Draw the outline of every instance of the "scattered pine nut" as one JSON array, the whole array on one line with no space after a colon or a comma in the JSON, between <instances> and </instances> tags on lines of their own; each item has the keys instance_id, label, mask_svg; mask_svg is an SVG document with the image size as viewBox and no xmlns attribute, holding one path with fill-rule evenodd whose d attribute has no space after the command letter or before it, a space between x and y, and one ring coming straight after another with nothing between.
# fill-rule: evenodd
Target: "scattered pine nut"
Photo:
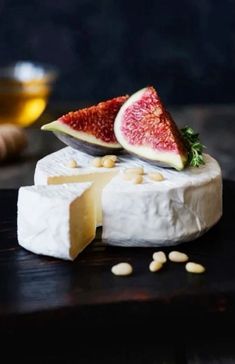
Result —
<instances>
[{"instance_id":1,"label":"scattered pine nut","mask_svg":"<svg viewBox=\"0 0 235 364\"><path fill-rule=\"evenodd\" d=\"M122 175L123 179L129 181L135 178L137 175L135 174L129 173L131 174L127 173L123 173Z\"/></svg>"},{"instance_id":2,"label":"scattered pine nut","mask_svg":"<svg viewBox=\"0 0 235 364\"><path fill-rule=\"evenodd\" d=\"M154 173L148 173L149 180L150 179L154 181L163 181L165 179L163 175L162 174L157 172L152 172Z\"/></svg>"},{"instance_id":3,"label":"scattered pine nut","mask_svg":"<svg viewBox=\"0 0 235 364\"><path fill-rule=\"evenodd\" d=\"M125 173L129 174L142 175L144 174L144 168L142 167L132 167L134 168L129 168L125 169Z\"/></svg>"},{"instance_id":4,"label":"scattered pine nut","mask_svg":"<svg viewBox=\"0 0 235 364\"><path fill-rule=\"evenodd\" d=\"M106 155L100 159L102 159L102 165L105 159L110 159L114 161L115 163L117 160L117 156L115 155Z\"/></svg>"},{"instance_id":5,"label":"scattered pine nut","mask_svg":"<svg viewBox=\"0 0 235 364\"><path fill-rule=\"evenodd\" d=\"M155 252L153 255L153 260L158 262L161 263L165 263L167 260L165 253L162 251L157 251L159 252Z\"/></svg>"},{"instance_id":6,"label":"scattered pine nut","mask_svg":"<svg viewBox=\"0 0 235 364\"><path fill-rule=\"evenodd\" d=\"M203 265L196 263L192 262L188 262L185 267L186 271L192 273L200 274L205 272L205 267Z\"/></svg>"},{"instance_id":7,"label":"scattered pine nut","mask_svg":"<svg viewBox=\"0 0 235 364\"><path fill-rule=\"evenodd\" d=\"M67 166L70 168L77 168L78 166L77 162L76 161L72 159L72 160L69 161Z\"/></svg>"},{"instance_id":8,"label":"scattered pine nut","mask_svg":"<svg viewBox=\"0 0 235 364\"><path fill-rule=\"evenodd\" d=\"M115 162L117 162L117 156L115 155L110 155L109 158L113 160Z\"/></svg>"},{"instance_id":9,"label":"scattered pine nut","mask_svg":"<svg viewBox=\"0 0 235 364\"><path fill-rule=\"evenodd\" d=\"M115 162L111 159L110 158L106 158L103 162L102 164L104 168L113 168L115 164Z\"/></svg>"},{"instance_id":10,"label":"scattered pine nut","mask_svg":"<svg viewBox=\"0 0 235 364\"><path fill-rule=\"evenodd\" d=\"M134 177L133 182L135 184L142 184L143 180L143 176L142 175L138 175Z\"/></svg>"},{"instance_id":11,"label":"scattered pine nut","mask_svg":"<svg viewBox=\"0 0 235 364\"><path fill-rule=\"evenodd\" d=\"M144 170L143 167L137 167L133 168L129 168L125 169L124 173L123 174L123 178L126 180L132 180L137 178L135 177L142 176L144 174ZM140 183L139 181L138 183ZM138 182L138 179L137 180Z\"/></svg>"},{"instance_id":12,"label":"scattered pine nut","mask_svg":"<svg viewBox=\"0 0 235 364\"><path fill-rule=\"evenodd\" d=\"M168 256L170 261L174 262L178 262L179 263L188 261L189 258L188 257L185 253L182 253L178 251L173 251L171 252L170 252Z\"/></svg>"},{"instance_id":13,"label":"scattered pine nut","mask_svg":"<svg viewBox=\"0 0 235 364\"><path fill-rule=\"evenodd\" d=\"M111 271L114 275L121 276L126 276L132 274L133 270L132 266L128 263L124 262L114 265L111 269Z\"/></svg>"},{"instance_id":14,"label":"scattered pine nut","mask_svg":"<svg viewBox=\"0 0 235 364\"><path fill-rule=\"evenodd\" d=\"M92 166L96 167L97 168L103 167L102 166L102 162L101 158L97 157L98 158L94 158L91 162Z\"/></svg>"},{"instance_id":15,"label":"scattered pine nut","mask_svg":"<svg viewBox=\"0 0 235 364\"><path fill-rule=\"evenodd\" d=\"M156 272L160 270L162 268L163 264L163 263L154 260L154 261L151 262L149 266L149 270L152 272Z\"/></svg>"}]
</instances>

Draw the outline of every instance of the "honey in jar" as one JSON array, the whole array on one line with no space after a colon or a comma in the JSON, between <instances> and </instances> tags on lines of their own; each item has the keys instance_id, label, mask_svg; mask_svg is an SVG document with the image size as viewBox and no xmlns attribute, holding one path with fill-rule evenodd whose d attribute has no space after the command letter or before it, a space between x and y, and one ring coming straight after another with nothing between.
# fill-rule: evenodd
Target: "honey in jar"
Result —
<instances>
[{"instance_id":1,"label":"honey in jar","mask_svg":"<svg viewBox=\"0 0 235 364\"><path fill-rule=\"evenodd\" d=\"M29 125L38 119L46 107L51 90L52 82L55 78L55 72L39 65L35 65L27 62L19 62L15 65L7 68L0 69L0 123L13 123L24 127Z\"/></svg>"}]
</instances>

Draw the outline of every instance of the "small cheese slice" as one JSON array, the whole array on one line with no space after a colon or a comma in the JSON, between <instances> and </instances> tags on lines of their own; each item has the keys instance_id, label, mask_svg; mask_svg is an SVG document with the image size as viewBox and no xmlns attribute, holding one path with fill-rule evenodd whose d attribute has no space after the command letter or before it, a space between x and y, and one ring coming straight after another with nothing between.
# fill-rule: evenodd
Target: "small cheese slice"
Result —
<instances>
[{"instance_id":1,"label":"small cheese slice","mask_svg":"<svg viewBox=\"0 0 235 364\"><path fill-rule=\"evenodd\" d=\"M217 223L222 214L222 182L221 171L217 161L208 155L205 155L205 164L197 168L187 168L183 171L178 172L170 169L162 169L160 173L164 176L164 180L158 181L154 181L145 174L142 184L134 184L132 180L126 180L121 173L117 176L104 188L102 196L103 220L103 230L102 235L103 241L109 245L132 246L163 246L172 245L196 239Z\"/></svg>"},{"instance_id":2,"label":"small cheese slice","mask_svg":"<svg viewBox=\"0 0 235 364\"><path fill-rule=\"evenodd\" d=\"M92 183L72 183L53 186L26 186L19 189L18 199L17 230L19 245L34 253L45 255L68 260L74 260L81 251L94 239L96 230L96 211Z\"/></svg>"}]
</instances>

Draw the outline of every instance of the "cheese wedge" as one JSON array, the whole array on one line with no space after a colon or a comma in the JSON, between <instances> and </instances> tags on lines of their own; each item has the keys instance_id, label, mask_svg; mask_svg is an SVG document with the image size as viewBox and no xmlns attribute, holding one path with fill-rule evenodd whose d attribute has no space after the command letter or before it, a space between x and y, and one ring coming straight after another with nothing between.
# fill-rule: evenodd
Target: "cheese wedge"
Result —
<instances>
[{"instance_id":1,"label":"cheese wedge","mask_svg":"<svg viewBox=\"0 0 235 364\"><path fill-rule=\"evenodd\" d=\"M96 230L96 212L93 187L91 183L74 184L67 184L52 186L26 186L19 189L18 199L17 230L19 244L26 249L34 253L45 255L68 260L74 260L81 251L94 239Z\"/></svg>"}]
</instances>

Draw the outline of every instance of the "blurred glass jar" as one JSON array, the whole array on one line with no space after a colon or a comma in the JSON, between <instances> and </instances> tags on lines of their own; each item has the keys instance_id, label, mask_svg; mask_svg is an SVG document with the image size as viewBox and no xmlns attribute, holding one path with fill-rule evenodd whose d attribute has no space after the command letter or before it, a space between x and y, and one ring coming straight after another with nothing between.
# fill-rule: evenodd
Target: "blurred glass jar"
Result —
<instances>
[{"instance_id":1,"label":"blurred glass jar","mask_svg":"<svg viewBox=\"0 0 235 364\"><path fill-rule=\"evenodd\" d=\"M38 63L26 62L17 62L17 63L4 67L0 68L0 123L13 123L24 127L29 125L36 121L42 113L47 105L48 99L51 93L53 84L58 75L57 71L54 67Z\"/></svg>"}]
</instances>

